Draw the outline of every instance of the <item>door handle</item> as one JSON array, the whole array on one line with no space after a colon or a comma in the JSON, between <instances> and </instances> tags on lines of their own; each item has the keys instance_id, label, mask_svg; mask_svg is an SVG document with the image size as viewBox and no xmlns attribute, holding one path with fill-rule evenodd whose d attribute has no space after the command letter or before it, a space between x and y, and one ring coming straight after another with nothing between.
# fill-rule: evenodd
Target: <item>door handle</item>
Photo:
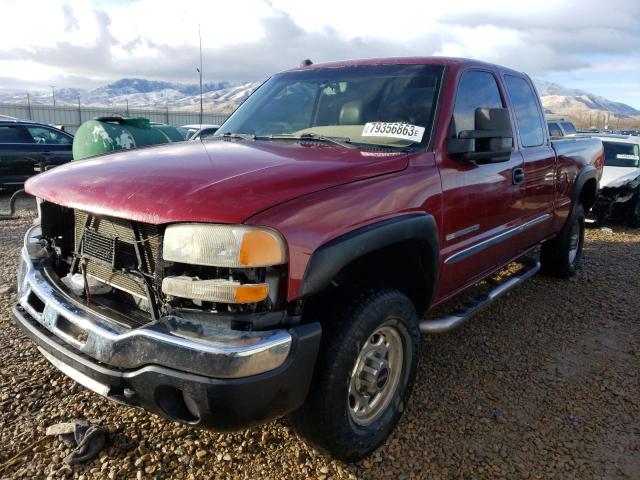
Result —
<instances>
[{"instance_id":1,"label":"door handle","mask_svg":"<svg viewBox=\"0 0 640 480\"><path fill-rule=\"evenodd\" d=\"M524 182L525 174L524 169L520 167L517 167L512 169L512 181L514 185L520 184Z\"/></svg>"}]
</instances>

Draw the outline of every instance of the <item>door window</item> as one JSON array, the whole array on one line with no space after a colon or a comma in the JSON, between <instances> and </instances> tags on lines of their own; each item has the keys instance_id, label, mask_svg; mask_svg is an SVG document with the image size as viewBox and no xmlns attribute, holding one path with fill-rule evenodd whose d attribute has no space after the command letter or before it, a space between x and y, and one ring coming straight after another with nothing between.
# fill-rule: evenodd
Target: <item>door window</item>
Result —
<instances>
[{"instance_id":1,"label":"door window","mask_svg":"<svg viewBox=\"0 0 640 480\"><path fill-rule=\"evenodd\" d=\"M33 143L32 139L30 138L21 126L14 126L2 125L0 128L0 143Z\"/></svg>"},{"instance_id":2,"label":"door window","mask_svg":"<svg viewBox=\"0 0 640 480\"><path fill-rule=\"evenodd\" d=\"M558 124L549 122L551 123L548 123L549 132L550 136L555 137L562 137L563 135L562 131L559 126Z\"/></svg>"},{"instance_id":3,"label":"door window","mask_svg":"<svg viewBox=\"0 0 640 480\"><path fill-rule=\"evenodd\" d=\"M517 126L523 147L531 147L543 145L544 139L543 126L536 96L531 88L529 83L523 78L510 75L505 75L505 84L515 112Z\"/></svg>"},{"instance_id":4,"label":"door window","mask_svg":"<svg viewBox=\"0 0 640 480\"><path fill-rule=\"evenodd\" d=\"M46 127L38 126L28 126L27 129L31 135L35 143L41 144L45 144L66 145L71 144L70 138L63 134L55 130Z\"/></svg>"},{"instance_id":5,"label":"door window","mask_svg":"<svg viewBox=\"0 0 640 480\"><path fill-rule=\"evenodd\" d=\"M475 129L475 110L478 108L502 108L503 104L495 78L491 73L483 71L468 71L463 74L458 86L453 117L453 133L456 139L461 131Z\"/></svg>"}]
</instances>

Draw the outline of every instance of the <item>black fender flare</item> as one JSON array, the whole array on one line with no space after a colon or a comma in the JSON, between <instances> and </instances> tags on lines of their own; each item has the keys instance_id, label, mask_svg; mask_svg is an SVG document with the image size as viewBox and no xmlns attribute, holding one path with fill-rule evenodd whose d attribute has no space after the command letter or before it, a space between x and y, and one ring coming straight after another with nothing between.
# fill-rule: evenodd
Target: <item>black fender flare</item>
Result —
<instances>
[{"instance_id":1,"label":"black fender flare","mask_svg":"<svg viewBox=\"0 0 640 480\"><path fill-rule=\"evenodd\" d=\"M578 173L575 180L572 195L572 205L575 206L579 200L582 190L584 186L588 180L594 179L596 183L596 195L598 190L598 170L592 165L590 164L583 167Z\"/></svg>"},{"instance_id":2,"label":"black fender flare","mask_svg":"<svg viewBox=\"0 0 640 480\"><path fill-rule=\"evenodd\" d=\"M357 229L340 236L320 246L312 255L307 265L300 287L299 294L301 298L315 294L324 290L341 270L355 260L365 255L389 246L409 240L417 240L426 246L427 260L431 263L432 269L430 275L431 291L425 292L426 304L429 305L435 294L439 272L440 254L438 229L434 217L425 213L419 213L400 216L374 223Z\"/></svg>"},{"instance_id":3,"label":"black fender flare","mask_svg":"<svg viewBox=\"0 0 640 480\"><path fill-rule=\"evenodd\" d=\"M579 170L574 182L573 190L571 196L571 208L570 213L567 218L558 235L559 236L565 233L565 230L570 227L570 222L574 215L575 209L578 204L583 188L587 181L594 179L596 183L596 196L597 198L599 185L598 176L598 171L592 164L588 164ZM585 214L589 213L585 208Z\"/></svg>"}]
</instances>

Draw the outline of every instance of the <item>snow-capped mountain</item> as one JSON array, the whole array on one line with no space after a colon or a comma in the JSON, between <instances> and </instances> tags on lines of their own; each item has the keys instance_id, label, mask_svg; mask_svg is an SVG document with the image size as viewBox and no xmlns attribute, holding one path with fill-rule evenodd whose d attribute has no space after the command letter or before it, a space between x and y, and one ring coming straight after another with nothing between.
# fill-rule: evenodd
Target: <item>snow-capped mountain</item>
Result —
<instances>
[{"instance_id":1,"label":"snow-capped mountain","mask_svg":"<svg viewBox=\"0 0 640 480\"><path fill-rule=\"evenodd\" d=\"M155 81L137 78L125 78L104 86L91 90L68 88L56 90L56 103L62 105L77 105L79 98L82 105L100 107L124 106L128 103L129 108L171 109L189 111L198 111L200 102L199 85L173 82ZM582 90L567 88L556 83L541 81L535 81L546 113L575 117L587 115L591 112L606 112L618 118L640 117L640 110L619 102L615 102ZM206 112L230 113L259 86L260 82L222 82L203 84L203 105ZM25 103L25 91L4 90L0 86L0 102ZM51 104L51 93L47 91L29 93L31 104Z\"/></svg>"},{"instance_id":2,"label":"snow-capped mountain","mask_svg":"<svg viewBox=\"0 0 640 480\"><path fill-rule=\"evenodd\" d=\"M125 78L105 86L90 90L71 88L60 89L55 91L56 105L77 105L79 100L83 106L106 107L127 105L131 108L150 108L155 109L168 107L174 110L198 110L200 102L199 85ZM234 110L261 82L219 82L203 84L203 105L205 111L222 112L229 112ZM24 103L26 92L0 89L0 102L19 103ZM42 91L30 93L29 101L33 104L52 104L51 92Z\"/></svg>"},{"instance_id":3,"label":"snow-capped mountain","mask_svg":"<svg viewBox=\"0 0 640 480\"><path fill-rule=\"evenodd\" d=\"M636 117L640 116L640 110L634 108L621 102L615 102L588 92L577 89L570 89L553 82L535 81L536 85L546 112L561 115L572 116L587 114L590 112L608 112L618 118Z\"/></svg>"}]
</instances>

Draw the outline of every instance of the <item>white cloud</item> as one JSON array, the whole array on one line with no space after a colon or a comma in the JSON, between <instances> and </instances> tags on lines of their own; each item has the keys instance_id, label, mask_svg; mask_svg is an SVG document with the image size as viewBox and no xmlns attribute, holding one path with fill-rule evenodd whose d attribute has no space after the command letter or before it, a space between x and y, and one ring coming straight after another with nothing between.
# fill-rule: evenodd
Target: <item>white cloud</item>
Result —
<instances>
[{"instance_id":1,"label":"white cloud","mask_svg":"<svg viewBox=\"0 0 640 480\"><path fill-rule=\"evenodd\" d=\"M296 65L304 58L322 61L369 57L413 55L445 55L469 57L499 63L537 75L573 72L581 75L605 65L630 64L627 73L640 73L640 2L621 0L600 1L590 0L521 2L514 4L512 0L439 2L418 0L368 1L325 0L313 3L299 0L196 0L170 3L153 0L91 2L87 0L4 0L1 7L2 23L0 30L0 77L13 78L12 82L59 82L83 86L104 80L135 76L167 80L195 81L198 61L198 24L201 24L205 64L205 80L259 80L273 72Z\"/></svg>"}]
</instances>

